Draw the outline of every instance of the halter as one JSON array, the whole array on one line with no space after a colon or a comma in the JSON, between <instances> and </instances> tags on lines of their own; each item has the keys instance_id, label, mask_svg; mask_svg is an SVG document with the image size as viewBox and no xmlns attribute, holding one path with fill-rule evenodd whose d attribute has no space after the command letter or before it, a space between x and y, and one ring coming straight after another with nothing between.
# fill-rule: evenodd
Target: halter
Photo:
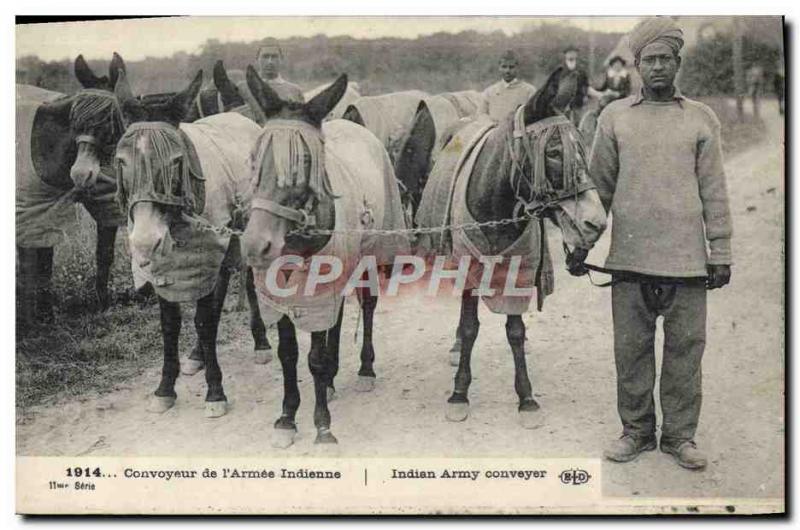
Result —
<instances>
[{"instance_id":1,"label":"halter","mask_svg":"<svg viewBox=\"0 0 800 530\"><path fill-rule=\"evenodd\" d=\"M556 206L559 202L596 187L591 181L583 177L586 173L586 159L583 146L571 121L565 115L558 115L546 118L526 126L524 122L524 106L520 106L514 114L512 130L507 137L508 149L511 158L512 168L509 177L511 187L514 191L517 201L513 210L515 218L520 211L539 217L547 210ZM560 136L562 147L562 187L556 188L548 181L546 173L546 147L556 131ZM522 180L528 184L529 193L526 198L520 190ZM523 170L526 161L534 173L526 179Z\"/></svg>"},{"instance_id":2,"label":"halter","mask_svg":"<svg viewBox=\"0 0 800 530\"><path fill-rule=\"evenodd\" d=\"M122 135L126 128L126 122L117 97L108 91L97 89L85 89L78 92L77 97L71 106L69 119L72 128L77 134L75 140L76 144L87 143L96 147L100 145L96 136L88 132L108 124L111 128L110 138L113 140L107 145L112 146L116 144L116 139Z\"/></svg>"},{"instance_id":3,"label":"halter","mask_svg":"<svg viewBox=\"0 0 800 530\"><path fill-rule=\"evenodd\" d=\"M130 189L126 188L123 176L121 160L117 159L115 166L117 175L117 199L122 209L129 212L136 203L144 201L179 207L190 215L202 213L205 203L205 186L204 179L190 163L190 152L185 138L179 129L165 122L140 122L131 125L125 133L120 141L132 141L134 145L133 176ZM143 164L139 164L137 159L140 146L145 145L154 152L145 158ZM174 167L177 160L181 161L179 173ZM177 186L180 190L180 196L174 193Z\"/></svg>"},{"instance_id":4,"label":"halter","mask_svg":"<svg viewBox=\"0 0 800 530\"><path fill-rule=\"evenodd\" d=\"M324 166L324 141L319 130L307 123L295 120L279 120L270 121L264 126L251 155L253 170L254 196L251 202L251 208L263 210L299 225L300 229L316 227L317 217L312 213L318 202L318 196L323 193L335 197ZM305 183L304 167L305 153L304 146L309 150L311 165L307 185L313 191L302 208L289 207L267 198L263 192L259 193L262 166L270 146L277 177L278 189Z\"/></svg>"}]
</instances>

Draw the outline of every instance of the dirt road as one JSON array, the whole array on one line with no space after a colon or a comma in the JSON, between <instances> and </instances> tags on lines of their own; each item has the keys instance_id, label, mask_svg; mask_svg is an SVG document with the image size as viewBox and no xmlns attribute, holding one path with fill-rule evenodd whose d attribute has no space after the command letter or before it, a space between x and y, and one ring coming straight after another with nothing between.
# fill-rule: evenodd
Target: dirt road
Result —
<instances>
[{"instance_id":1,"label":"dirt road","mask_svg":"<svg viewBox=\"0 0 800 530\"><path fill-rule=\"evenodd\" d=\"M330 405L339 446L314 446L312 383L302 354L300 372L303 401L298 414L299 437L289 450L272 449L269 437L283 394L277 361L265 366L254 365L244 313L226 315L221 336L238 337L220 345L220 359L231 410L225 417L211 420L203 416L205 385L202 375L179 378L177 406L160 416L145 412L146 400L157 384L161 363L110 393L28 409L17 423L18 455L90 455L385 456L600 457L604 443L618 436L609 290L592 287L585 278L572 278L563 271L559 237L553 231L550 242L558 272L556 293L548 299L543 313L526 314L530 353L528 361L536 395L542 407L539 428L524 431L517 423L512 358L505 338L504 319L480 307L481 330L474 350L471 416L464 423L447 423L443 407L452 387L453 370L447 360L458 311L457 298L381 299L376 316L377 387L371 394L354 392L359 348L353 341L357 305L349 302L345 310L338 398ZM604 464L604 494L611 496L668 497L775 497L783 495L783 346L784 192L781 118L771 106L763 111L768 128L763 142L728 159L727 168L735 224L733 284L709 295L708 343L704 361L704 402L697 442L710 456L710 466L704 473L685 472L660 452L647 453L631 464ZM605 240L589 259L599 264L608 245ZM307 351L308 335L300 338L301 352Z\"/></svg>"}]
</instances>

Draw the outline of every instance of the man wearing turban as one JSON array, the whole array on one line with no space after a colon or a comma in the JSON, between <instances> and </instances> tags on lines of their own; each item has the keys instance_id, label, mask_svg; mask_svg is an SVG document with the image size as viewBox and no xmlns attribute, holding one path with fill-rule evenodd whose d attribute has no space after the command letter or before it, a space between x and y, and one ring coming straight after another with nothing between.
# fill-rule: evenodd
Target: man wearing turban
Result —
<instances>
[{"instance_id":1,"label":"man wearing turban","mask_svg":"<svg viewBox=\"0 0 800 530\"><path fill-rule=\"evenodd\" d=\"M600 115L590 159L590 172L606 211L613 212L612 244L605 267L613 271L612 304L618 409L623 428L622 437L608 445L603 455L611 461L628 462L644 451L654 450L657 444L654 393L656 367L654 350L656 319L663 316L664 346L660 385L660 399L662 412L660 448L685 468L697 470L705 468L707 460L694 441L701 405L701 364L706 338L706 290L724 287L730 278L732 228L721 147L720 124L711 108L683 96L674 84L681 62L682 32L669 17L657 17L644 20L629 34L629 44L644 85L641 92L610 103ZM584 273L582 264L572 264L569 271L576 275Z\"/></svg>"},{"instance_id":2,"label":"man wearing turban","mask_svg":"<svg viewBox=\"0 0 800 530\"><path fill-rule=\"evenodd\" d=\"M514 51L508 50L499 59L499 69L501 80L485 89L483 93L483 102L480 110L482 114L487 114L495 121L500 121L516 110L518 106L523 105L532 97L536 90L534 86L521 80L517 76L519 61Z\"/></svg>"}]
</instances>

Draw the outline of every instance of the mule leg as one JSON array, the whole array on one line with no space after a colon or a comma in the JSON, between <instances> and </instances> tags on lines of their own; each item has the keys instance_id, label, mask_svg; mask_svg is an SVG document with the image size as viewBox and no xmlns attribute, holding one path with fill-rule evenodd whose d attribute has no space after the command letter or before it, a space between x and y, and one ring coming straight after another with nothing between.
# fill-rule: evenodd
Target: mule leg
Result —
<instances>
[{"instance_id":1,"label":"mule leg","mask_svg":"<svg viewBox=\"0 0 800 530\"><path fill-rule=\"evenodd\" d=\"M532 413L538 410L539 406L532 396L532 386L528 374L525 356L525 350L526 330L521 315L508 315L506 325L506 334L508 342L511 348L514 362L515 372L514 386L519 399L518 410L523 427L533 428L535 417Z\"/></svg>"},{"instance_id":2,"label":"mule leg","mask_svg":"<svg viewBox=\"0 0 800 530\"><path fill-rule=\"evenodd\" d=\"M195 328L197 331L197 343L190 353L186 362L182 368L182 373L188 376L192 376L205 368L205 358L206 354L203 342L200 338L198 319L200 313L195 313ZM220 271L217 283L213 292L215 311L221 316L224 303L227 293L231 273L227 268L223 266Z\"/></svg>"},{"instance_id":3,"label":"mule leg","mask_svg":"<svg viewBox=\"0 0 800 530\"><path fill-rule=\"evenodd\" d=\"M278 333L279 337L278 350L278 355L282 368L284 388L284 394L282 406L282 413L274 425L275 430L272 437L272 447L283 448L289 447L293 442L297 429L295 419L301 400L298 385L297 376L298 348L295 326L288 317L284 315L278 323Z\"/></svg>"},{"instance_id":4,"label":"mule leg","mask_svg":"<svg viewBox=\"0 0 800 530\"><path fill-rule=\"evenodd\" d=\"M43 322L51 322L53 319L53 295L52 286L53 264L54 251L53 247L37 248L36 250L36 315L37 319Z\"/></svg>"},{"instance_id":5,"label":"mule leg","mask_svg":"<svg viewBox=\"0 0 800 530\"><path fill-rule=\"evenodd\" d=\"M360 289L360 295L363 317L363 336L362 347L360 357L361 363L358 375L358 382L355 390L362 392L368 392L374 390L376 375L373 368L375 356L373 342L373 319L378 300L377 295L373 295L368 289Z\"/></svg>"},{"instance_id":6,"label":"mule leg","mask_svg":"<svg viewBox=\"0 0 800 530\"><path fill-rule=\"evenodd\" d=\"M266 329L261 317L254 282L254 276L252 268L246 267L243 272L246 276L245 288L250 312L250 327L254 342L254 355L256 364L268 364L272 359L272 355L271 346L267 338Z\"/></svg>"},{"instance_id":7,"label":"mule leg","mask_svg":"<svg viewBox=\"0 0 800 530\"><path fill-rule=\"evenodd\" d=\"M217 336L222 304L217 296L222 295L222 302L227 289L227 284L230 274L226 272L221 272L216 289L211 293L198 301L195 318L195 324L199 341L204 355L205 373L207 386L206 405L206 417L219 417L226 413L227 398L224 393L222 382L222 374L217 357Z\"/></svg>"},{"instance_id":8,"label":"mule leg","mask_svg":"<svg viewBox=\"0 0 800 530\"><path fill-rule=\"evenodd\" d=\"M343 316L344 304L342 304L339 311L336 324L327 331L326 344L327 353L331 361L331 365L328 384L328 401L335 399L335 390L334 379L338 373L341 327Z\"/></svg>"},{"instance_id":9,"label":"mule leg","mask_svg":"<svg viewBox=\"0 0 800 530\"><path fill-rule=\"evenodd\" d=\"M159 296L160 317L163 341L163 349L164 353L161 380L148 407L149 412L163 413L174 405L177 395L174 388L179 371L178 342L182 323L180 307L178 303L170 302Z\"/></svg>"},{"instance_id":10,"label":"mule leg","mask_svg":"<svg viewBox=\"0 0 800 530\"><path fill-rule=\"evenodd\" d=\"M462 299L460 323L462 342L459 363L454 380L454 392L448 400L446 416L449 421L463 421L467 418L469 410L468 390L471 383L471 370L470 366L472 349L479 332L478 307L479 298L473 295L469 288L462 293Z\"/></svg>"},{"instance_id":11,"label":"mule leg","mask_svg":"<svg viewBox=\"0 0 800 530\"><path fill-rule=\"evenodd\" d=\"M314 423L317 430L317 436L314 443L337 443L336 439L330 431L331 418L327 401L327 391L332 361L328 353L326 346L327 331L321 331L311 333L311 346L308 356L308 364L314 381L315 397Z\"/></svg>"},{"instance_id":12,"label":"mule leg","mask_svg":"<svg viewBox=\"0 0 800 530\"><path fill-rule=\"evenodd\" d=\"M97 231L97 238L95 260L96 258L96 281L95 285L97 298L100 310L105 311L110 306L110 300L108 286L111 268L113 263L114 256L115 242L117 234L117 227L102 227L98 224Z\"/></svg>"},{"instance_id":13,"label":"mule leg","mask_svg":"<svg viewBox=\"0 0 800 530\"><path fill-rule=\"evenodd\" d=\"M455 333L455 339L453 345L450 350L450 365L454 367L458 365L460 359L461 343L462 345L461 334L461 329L462 327L461 318L459 318L459 323Z\"/></svg>"},{"instance_id":14,"label":"mule leg","mask_svg":"<svg viewBox=\"0 0 800 530\"><path fill-rule=\"evenodd\" d=\"M18 273L20 277L20 291L19 296L20 314L18 331L25 333L35 324L36 318L36 273L37 249L33 248L26 248L17 246L17 254L19 263L18 268Z\"/></svg>"}]
</instances>

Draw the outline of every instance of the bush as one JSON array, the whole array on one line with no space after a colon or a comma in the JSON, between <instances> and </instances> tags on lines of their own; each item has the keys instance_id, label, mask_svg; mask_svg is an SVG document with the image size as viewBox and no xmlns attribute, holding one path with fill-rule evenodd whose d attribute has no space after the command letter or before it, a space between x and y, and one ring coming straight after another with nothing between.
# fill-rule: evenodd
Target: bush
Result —
<instances>
[{"instance_id":1,"label":"bush","mask_svg":"<svg viewBox=\"0 0 800 530\"><path fill-rule=\"evenodd\" d=\"M683 57L680 84L682 90L686 95L696 97L714 95L735 95L733 64L733 37L727 34L717 34L713 38L699 41L696 46L686 51ZM760 65L763 69L765 82L774 77L776 65L780 55L780 50L744 36L742 44L742 62L744 71L754 65Z\"/></svg>"}]
</instances>

